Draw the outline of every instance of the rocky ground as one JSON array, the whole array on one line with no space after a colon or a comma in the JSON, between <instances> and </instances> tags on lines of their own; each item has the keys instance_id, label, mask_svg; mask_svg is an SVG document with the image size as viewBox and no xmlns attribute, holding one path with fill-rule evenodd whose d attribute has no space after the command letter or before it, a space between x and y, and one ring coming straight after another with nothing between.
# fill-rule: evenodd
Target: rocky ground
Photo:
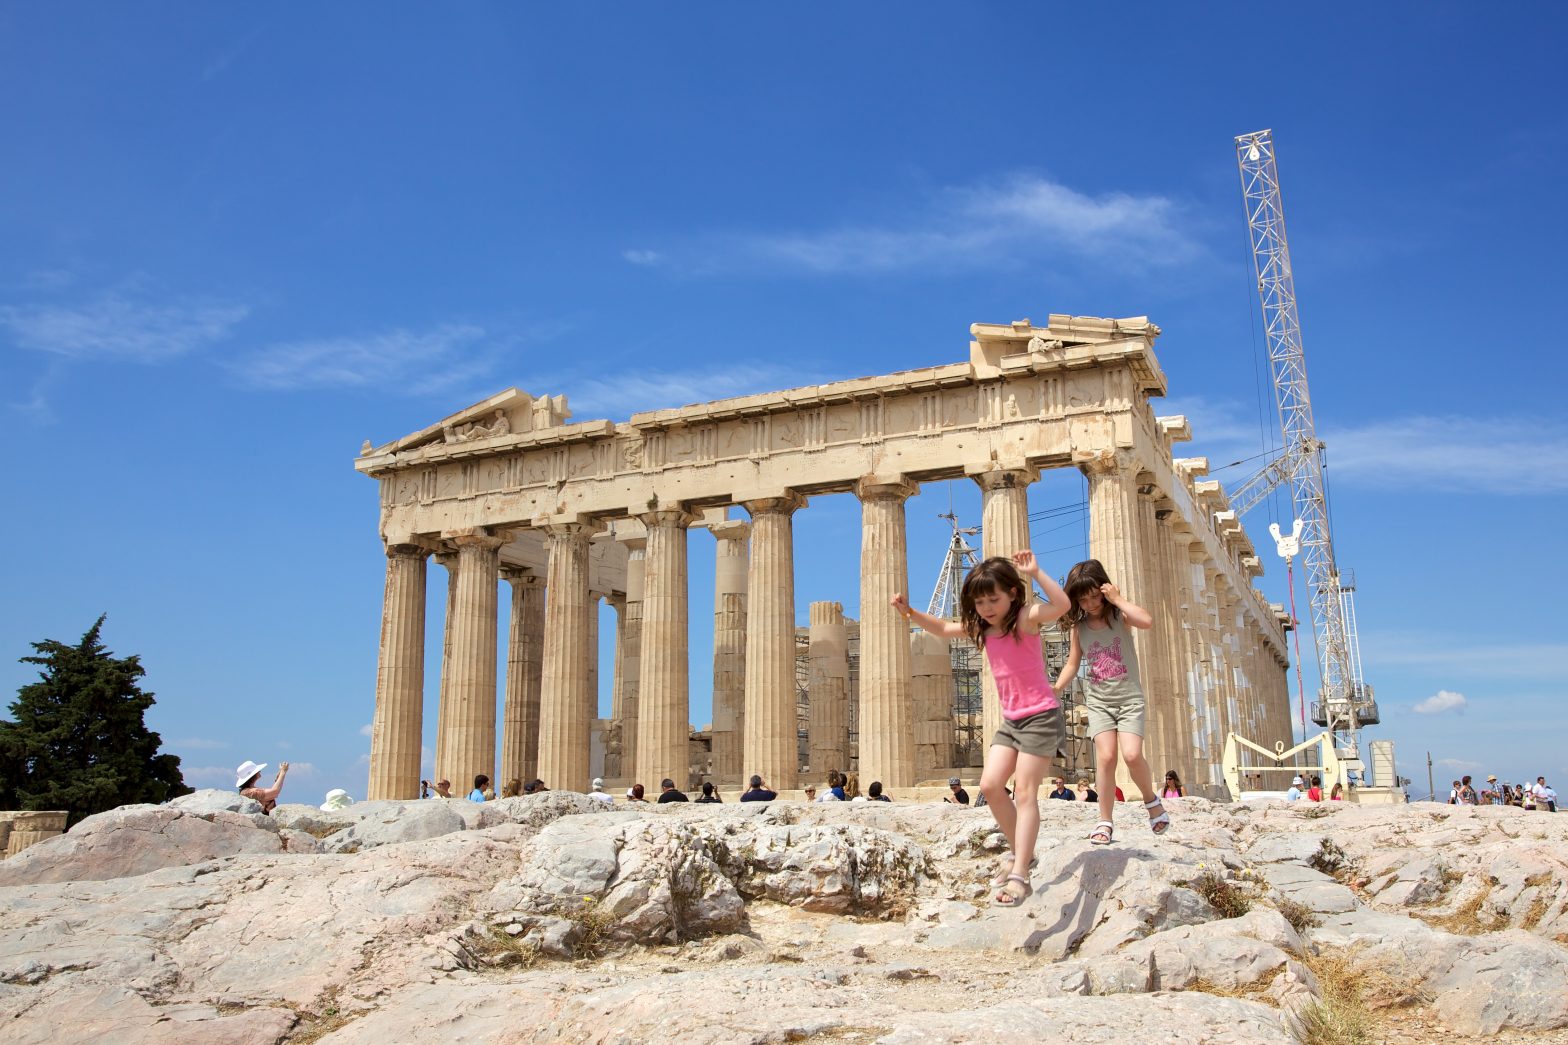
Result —
<instances>
[{"instance_id":1,"label":"rocky ground","mask_svg":"<svg viewBox=\"0 0 1568 1045\"><path fill-rule=\"evenodd\" d=\"M1197 798L1171 802L1174 830L1156 839L1136 803L1119 809L1114 845L1089 845L1092 807L1045 801L1033 895L1017 911L990 906L986 884L1003 846L986 811L896 804L666 806L608 810L565 792L477 805L459 801L361 803L336 813L282 805L270 819L232 793L200 792L166 805L114 809L0 864L0 1037L9 1042L490 1042L1279 1042L1568 1042L1568 816L1442 806L1216 805Z\"/></svg>"}]
</instances>

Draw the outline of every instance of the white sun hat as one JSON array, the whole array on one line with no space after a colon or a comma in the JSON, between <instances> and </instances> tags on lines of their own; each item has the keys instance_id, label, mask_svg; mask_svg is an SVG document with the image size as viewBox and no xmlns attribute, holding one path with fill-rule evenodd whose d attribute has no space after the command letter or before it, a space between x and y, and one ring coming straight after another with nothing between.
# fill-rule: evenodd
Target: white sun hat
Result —
<instances>
[{"instance_id":1,"label":"white sun hat","mask_svg":"<svg viewBox=\"0 0 1568 1045\"><path fill-rule=\"evenodd\" d=\"M1293 777L1292 784L1294 786L1303 786L1305 781L1299 776Z\"/></svg>"},{"instance_id":2,"label":"white sun hat","mask_svg":"<svg viewBox=\"0 0 1568 1045\"><path fill-rule=\"evenodd\" d=\"M354 802L344 789L339 788L330 790L325 796L325 800L319 808L323 811L336 811L346 808Z\"/></svg>"},{"instance_id":3,"label":"white sun hat","mask_svg":"<svg viewBox=\"0 0 1568 1045\"><path fill-rule=\"evenodd\" d=\"M242 787L246 782L266 768L267 763L256 763L247 759L236 770L236 788Z\"/></svg>"}]
</instances>

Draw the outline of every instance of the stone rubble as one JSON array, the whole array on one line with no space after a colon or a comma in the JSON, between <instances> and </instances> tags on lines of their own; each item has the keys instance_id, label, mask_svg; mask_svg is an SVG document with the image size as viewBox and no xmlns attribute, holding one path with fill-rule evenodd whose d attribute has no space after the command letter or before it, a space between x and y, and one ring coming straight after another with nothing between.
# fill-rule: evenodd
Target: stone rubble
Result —
<instances>
[{"instance_id":1,"label":"stone rubble","mask_svg":"<svg viewBox=\"0 0 1568 1045\"><path fill-rule=\"evenodd\" d=\"M1568 819L1504 809L1217 805L1197 798L1171 802L1177 826L1156 839L1131 803L1118 810L1116 843L1090 846L1091 808L1044 801L1034 893L1017 911L991 907L985 882L1003 845L985 811L909 805L604 806L564 792L476 805L457 800L361 803L333 813L289 804L266 818L232 795L205 791L164 806L128 806L96 816L0 865L0 1015L8 1041L284 1042L307 1036L328 1043L589 1041L1068 1041L1278 1042L1295 1040L1295 1021L1322 995L1321 962L1331 957L1398 983L1402 996L1388 1018L1399 1040L1568 1040ZM1250 911L1225 919L1198 891L1207 876L1252 896Z\"/></svg>"}]
</instances>

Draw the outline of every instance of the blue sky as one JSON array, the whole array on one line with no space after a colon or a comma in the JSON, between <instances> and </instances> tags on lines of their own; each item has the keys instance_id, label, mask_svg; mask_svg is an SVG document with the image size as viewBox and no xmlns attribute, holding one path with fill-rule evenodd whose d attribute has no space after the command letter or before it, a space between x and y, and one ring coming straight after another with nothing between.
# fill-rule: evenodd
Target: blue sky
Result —
<instances>
[{"instance_id":1,"label":"blue sky","mask_svg":"<svg viewBox=\"0 0 1568 1045\"><path fill-rule=\"evenodd\" d=\"M576 420L967 359L968 324L1065 313L1153 318L1172 395L1156 411L1187 414L1215 468L1277 444L1231 138L1266 126L1275 129L1318 434L1326 440L1338 560L1356 570L1363 659L1403 772L1424 784L1429 749L1440 785L1460 772L1568 780L1559 728L1568 646L1549 606L1567 586L1559 545L1568 474L1560 300L1568 216L1559 186L1568 151L1560 5L1392 4L1338 15L1266 13L1252 5L1060 7L1001 4L413 6L42 5L0 2L0 458L11 477L0 533L8 552L0 614L0 694L32 681L29 641L78 638L101 612L110 649L142 655L158 703L149 716L194 783L226 785L240 760L294 761L294 797L365 785L383 571L375 487L351 467L362 440L392 440L505 387L568 396ZM797 516L797 604L837 597L855 614L859 516L850 498L822 498ZM1063 472L1034 489L1035 547L1057 575L1086 553L1082 479ZM912 590L927 596L946 544L943 510L977 521L974 489L938 483L909 504ZM708 722L713 539L692 535L692 717ZM1276 602L1287 597L1266 525L1291 513L1279 496L1247 517ZM440 571L432 571L431 647L439 651ZM1234 486L1248 467L1216 472Z\"/></svg>"}]
</instances>

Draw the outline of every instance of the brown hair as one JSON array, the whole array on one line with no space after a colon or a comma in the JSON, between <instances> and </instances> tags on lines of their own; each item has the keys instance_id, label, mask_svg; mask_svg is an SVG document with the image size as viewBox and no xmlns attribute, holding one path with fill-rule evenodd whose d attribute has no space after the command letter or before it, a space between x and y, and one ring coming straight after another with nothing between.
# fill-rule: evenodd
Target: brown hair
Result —
<instances>
[{"instance_id":1,"label":"brown hair","mask_svg":"<svg viewBox=\"0 0 1568 1045\"><path fill-rule=\"evenodd\" d=\"M1069 608L1060 620L1059 625L1064 632L1083 622L1088 614L1081 608L1079 601L1081 597L1100 590L1103 585L1111 582L1102 564L1097 559L1089 559L1076 564L1069 570L1063 589L1070 602ZM1119 609L1107 600L1103 605L1107 619L1113 621L1120 615Z\"/></svg>"},{"instance_id":2,"label":"brown hair","mask_svg":"<svg viewBox=\"0 0 1568 1045\"><path fill-rule=\"evenodd\" d=\"M985 560L973 568L964 580L960 595L960 621L966 634L975 644L983 647L985 640L984 635L987 625L977 612L975 604L978 597L998 592L1010 594L1013 599L1007 614L1001 622L1000 629L1007 636L1016 637L1022 612L1030 597L1030 591L1011 559L993 557Z\"/></svg>"}]
</instances>

